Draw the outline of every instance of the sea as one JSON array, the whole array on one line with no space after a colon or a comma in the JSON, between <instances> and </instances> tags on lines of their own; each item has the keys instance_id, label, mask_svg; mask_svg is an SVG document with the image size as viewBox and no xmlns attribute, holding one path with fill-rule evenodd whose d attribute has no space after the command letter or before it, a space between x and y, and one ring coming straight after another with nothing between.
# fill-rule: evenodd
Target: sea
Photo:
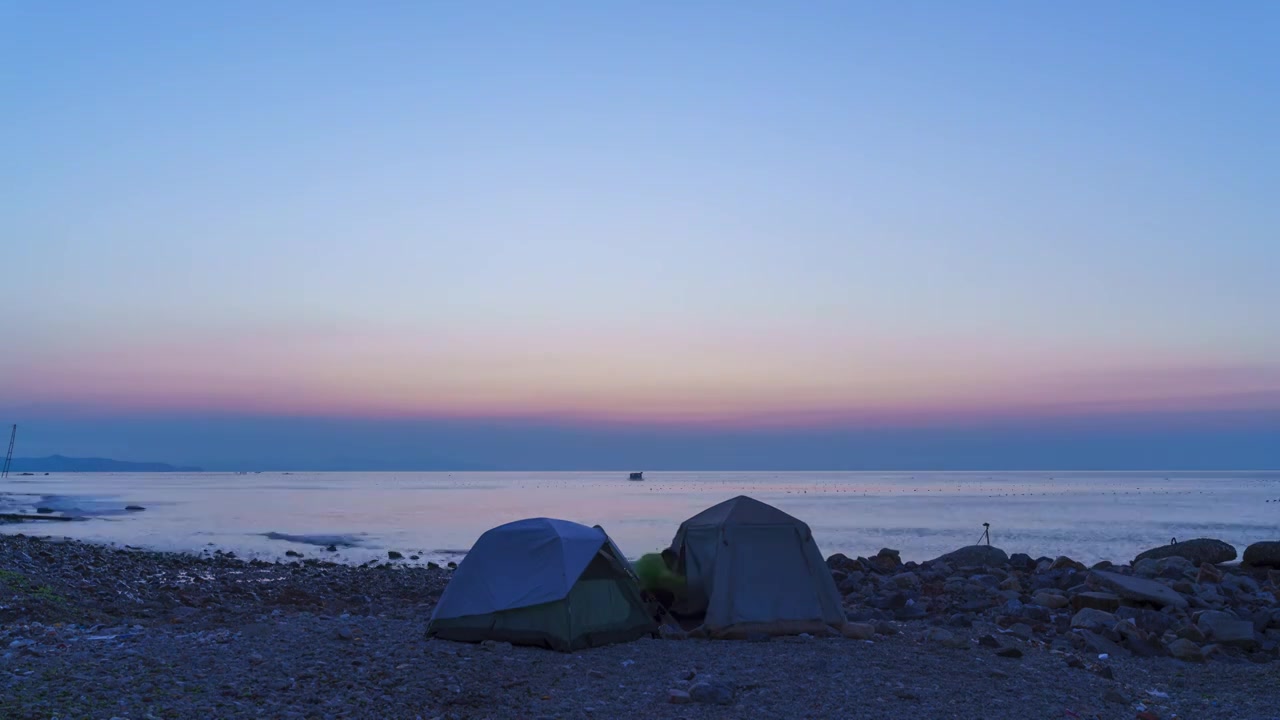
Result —
<instances>
[{"instance_id":1,"label":"sea","mask_svg":"<svg viewBox=\"0 0 1280 720\"><path fill-rule=\"evenodd\" d=\"M12 476L0 482L0 512L35 512L39 509L87 518L76 522L30 522L0 525L0 532L73 538L107 544L196 553L218 549L246 558L277 559L289 551L351 564L386 558L394 550L420 563L457 561L488 528L526 517L553 517L603 527L631 558L666 547L683 520L716 503L744 494L769 503L807 522L823 554L872 555L883 547L898 550L904 560L922 561L986 539L1009 552L1026 552L1034 557L1066 555L1086 563L1107 560L1129 562L1137 552L1178 539L1213 536L1234 544L1240 552L1252 541L1280 539L1280 472L645 472L643 481L629 481L627 472L433 472L91 473Z\"/></svg>"}]
</instances>

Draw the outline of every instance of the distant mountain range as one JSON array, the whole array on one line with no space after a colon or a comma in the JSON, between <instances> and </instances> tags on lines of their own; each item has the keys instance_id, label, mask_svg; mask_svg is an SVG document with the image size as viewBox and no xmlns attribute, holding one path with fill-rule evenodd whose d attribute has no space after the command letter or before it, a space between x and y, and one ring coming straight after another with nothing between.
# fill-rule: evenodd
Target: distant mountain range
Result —
<instances>
[{"instance_id":1,"label":"distant mountain range","mask_svg":"<svg viewBox=\"0 0 1280 720\"><path fill-rule=\"evenodd\" d=\"M58 455L53 455L41 458L13 458L10 474L24 472L198 472L202 468L178 466L156 462L138 462L124 461L105 458L75 458Z\"/></svg>"}]
</instances>

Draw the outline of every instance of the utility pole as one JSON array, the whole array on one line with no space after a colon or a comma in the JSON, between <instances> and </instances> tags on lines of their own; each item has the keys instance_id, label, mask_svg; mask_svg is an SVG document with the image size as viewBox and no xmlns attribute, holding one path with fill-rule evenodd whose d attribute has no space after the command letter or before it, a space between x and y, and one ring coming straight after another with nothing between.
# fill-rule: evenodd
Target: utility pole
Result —
<instances>
[{"instance_id":1,"label":"utility pole","mask_svg":"<svg viewBox=\"0 0 1280 720\"><path fill-rule=\"evenodd\" d=\"M8 477L10 467L12 459L16 437L17 424L12 424L11 433L8 449L2 470L0 470L0 478L4 478Z\"/></svg>"}]
</instances>

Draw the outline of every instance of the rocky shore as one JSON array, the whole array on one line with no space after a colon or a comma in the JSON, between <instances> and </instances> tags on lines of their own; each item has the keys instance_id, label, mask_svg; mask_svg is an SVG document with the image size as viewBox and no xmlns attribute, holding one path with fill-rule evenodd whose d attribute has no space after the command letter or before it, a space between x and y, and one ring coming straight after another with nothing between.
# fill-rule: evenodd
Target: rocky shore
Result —
<instances>
[{"instance_id":1,"label":"rocky shore","mask_svg":"<svg viewBox=\"0 0 1280 720\"><path fill-rule=\"evenodd\" d=\"M464 645L423 639L432 606L449 580L449 569L404 566L394 561L359 568L302 558L284 564L242 560L218 552L201 557L10 536L0 536L0 718L541 718L701 718L772 717L977 718L1174 718L1271 719L1279 717L1280 573L1265 565L1275 549L1245 551L1252 566L1235 565L1213 541L1188 541L1122 565L1104 563L1088 568L1067 558L1033 558L984 547L967 548L926 563L903 563L892 549L865 558L831 557L827 562L844 596L850 622L829 636L724 641L655 639L570 654L496 644Z\"/></svg>"}]
</instances>

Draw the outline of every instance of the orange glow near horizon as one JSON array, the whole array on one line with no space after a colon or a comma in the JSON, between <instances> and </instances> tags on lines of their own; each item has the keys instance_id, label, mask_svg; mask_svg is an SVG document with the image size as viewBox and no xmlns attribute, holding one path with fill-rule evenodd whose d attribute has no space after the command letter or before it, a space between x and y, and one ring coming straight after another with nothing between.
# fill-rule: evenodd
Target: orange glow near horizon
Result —
<instances>
[{"instance_id":1,"label":"orange glow near horizon","mask_svg":"<svg viewBox=\"0 0 1280 720\"><path fill-rule=\"evenodd\" d=\"M880 347L876 352L851 347L745 342L727 350L692 341L662 350L633 352L604 342L585 349L581 343L524 345L520 340L498 348L455 340L447 349L382 337L376 342L198 342L141 344L58 355L18 369L9 401L71 405L121 411L204 412L381 418L447 417L468 418L553 418L562 420L736 426L820 426L851 422L914 424L978 418L1035 417L1087 413L1280 408L1280 368L1222 363L1126 370L1140 365L1122 355L1089 369L1072 368L1043 351L979 352L958 344L929 354L910 347Z\"/></svg>"}]
</instances>

